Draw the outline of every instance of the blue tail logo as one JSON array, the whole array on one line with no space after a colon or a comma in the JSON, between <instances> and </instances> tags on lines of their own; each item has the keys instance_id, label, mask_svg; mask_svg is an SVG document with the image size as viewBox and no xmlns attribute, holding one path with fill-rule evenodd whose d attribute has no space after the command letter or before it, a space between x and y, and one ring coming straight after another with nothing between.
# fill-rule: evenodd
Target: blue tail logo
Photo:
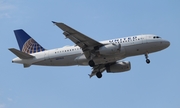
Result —
<instances>
[{"instance_id":1,"label":"blue tail logo","mask_svg":"<svg viewBox=\"0 0 180 108\"><path fill-rule=\"evenodd\" d=\"M43 51L45 50L43 47L32 38L23 30L21 29L17 30L14 30L15 35L20 49L21 51L26 53L30 54Z\"/></svg>"}]
</instances>

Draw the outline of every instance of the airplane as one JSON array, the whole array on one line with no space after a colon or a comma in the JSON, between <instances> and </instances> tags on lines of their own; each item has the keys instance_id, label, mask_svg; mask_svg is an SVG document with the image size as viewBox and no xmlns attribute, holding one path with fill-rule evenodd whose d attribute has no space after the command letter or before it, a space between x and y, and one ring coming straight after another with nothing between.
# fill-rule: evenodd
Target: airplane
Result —
<instances>
[{"instance_id":1,"label":"airplane","mask_svg":"<svg viewBox=\"0 0 180 108\"><path fill-rule=\"evenodd\" d=\"M23 64L24 68L30 67L31 65L54 66L70 66L75 65L88 66L92 67L92 71L89 75L90 79L93 76L97 76L97 78L101 78L104 71L107 71L107 73L117 73L129 71L131 69L131 65L130 61L121 60L127 57L141 55L145 55L146 63L149 65L150 61L148 57L148 54L162 50L170 46L170 42L156 35L150 34L145 34L125 37L121 38L113 39L102 41L97 41L85 35L63 23L55 22L53 21L51 22L61 29L66 38L70 39L76 45L70 46L65 46L61 48L57 48L48 50L43 47L31 37L22 29L14 30L14 33L16 37L20 50L13 48L8 49L17 56L17 57L12 60L12 63L16 63Z\"/></svg>"}]
</instances>

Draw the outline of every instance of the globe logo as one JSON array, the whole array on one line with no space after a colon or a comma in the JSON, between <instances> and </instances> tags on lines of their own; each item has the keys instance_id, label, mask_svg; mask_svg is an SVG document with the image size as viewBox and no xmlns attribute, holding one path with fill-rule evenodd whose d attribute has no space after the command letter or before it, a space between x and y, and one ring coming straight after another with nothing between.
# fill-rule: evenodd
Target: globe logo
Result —
<instances>
[{"instance_id":1,"label":"globe logo","mask_svg":"<svg viewBox=\"0 0 180 108\"><path fill-rule=\"evenodd\" d=\"M30 54L38 52L44 51L45 49L37 43L34 39L31 38L27 40L23 46L22 51L23 52Z\"/></svg>"}]
</instances>

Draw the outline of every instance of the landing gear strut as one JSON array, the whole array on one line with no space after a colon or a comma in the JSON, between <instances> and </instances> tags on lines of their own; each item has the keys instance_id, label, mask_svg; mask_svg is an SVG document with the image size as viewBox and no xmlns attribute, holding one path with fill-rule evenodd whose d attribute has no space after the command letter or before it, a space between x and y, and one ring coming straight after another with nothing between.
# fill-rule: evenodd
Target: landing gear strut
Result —
<instances>
[{"instance_id":1,"label":"landing gear strut","mask_svg":"<svg viewBox=\"0 0 180 108\"><path fill-rule=\"evenodd\" d=\"M150 62L150 60L148 58L148 53L145 54L146 62L148 65Z\"/></svg>"},{"instance_id":2,"label":"landing gear strut","mask_svg":"<svg viewBox=\"0 0 180 108\"><path fill-rule=\"evenodd\" d=\"M90 60L88 64L90 65L88 66L94 67L95 65L94 61L92 60Z\"/></svg>"},{"instance_id":3,"label":"landing gear strut","mask_svg":"<svg viewBox=\"0 0 180 108\"><path fill-rule=\"evenodd\" d=\"M96 74L97 78L101 78L102 77L102 73L101 72L97 72Z\"/></svg>"}]
</instances>

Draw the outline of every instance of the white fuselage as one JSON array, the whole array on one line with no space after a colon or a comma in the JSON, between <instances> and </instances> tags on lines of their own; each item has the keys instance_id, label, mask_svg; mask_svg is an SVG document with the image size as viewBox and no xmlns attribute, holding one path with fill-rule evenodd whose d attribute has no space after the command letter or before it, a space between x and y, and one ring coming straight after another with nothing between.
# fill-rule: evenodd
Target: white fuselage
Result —
<instances>
[{"instance_id":1,"label":"white fuselage","mask_svg":"<svg viewBox=\"0 0 180 108\"><path fill-rule=\"evenodd\" d=\"M149 35L139 35L122 38L115 39L104 41L99 42L103 44L108 44L112 43L119 44L121 45L121 49L119 53L117 53L109 55L101 55L92 59L99 64L109 62L114 62L130 56L134 56L159 51L168 47L170 43L169 42L169 41L164 40L161 38L155 35L151 35L147 34ZM88 61L82 51L81 48L75 45L76 46L67 46L60 48L53 49L51 50L47 50L40 52L32 54L30 54L36 57L32 59L26 59L14 58L12 62L23 64L34 65L54 66L62 66L81 65L88 65Z\"/></svg>"}]
</instances>

